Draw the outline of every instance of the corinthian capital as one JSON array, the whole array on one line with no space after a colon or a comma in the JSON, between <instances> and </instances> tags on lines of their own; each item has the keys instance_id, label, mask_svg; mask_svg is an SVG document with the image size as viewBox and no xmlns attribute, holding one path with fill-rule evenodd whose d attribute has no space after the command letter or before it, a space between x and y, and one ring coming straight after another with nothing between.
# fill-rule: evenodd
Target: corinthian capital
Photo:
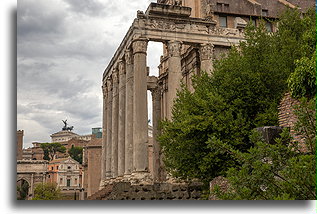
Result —
<instances>
[{"instance_id":1,"label":"corinthian capital","mask_svg":"<svg viewBox=\"0 0 317 214\"><path fill-rule=\"evenodd\" d=\"M121 59L118 63L119 76L120 75L126 74L125 73L125 62L122 60Z\"/></svg>"},{"instance_id":2,"label":"corinthian capital","mask_svg":"<svg viewBox=\"0 0 317 214\"><path fill-rule=\"evenodd\" d=\"M112 90L112 81L111 77L108 77L106 80L107 92L108 90L108 92Z\"/></svg>"},{"instance_id":3,"label":"corinthian capital","mask_svg":"<svg viewBox=\"0 0 317 214\"><path fill-rule=\"evenodd\" d=\"M131 49L127 49L125 52L125 60L126 64L133 64L133 54Z\"/></svg>"},{"instance_id":4,"label":"corinthian capital","mask_svg":"<svg viewBox=\"0 0 317 214\"><path fill-rule=\"evenodd\" d=\"M179 57L181 53L181 43L178 41L172 41L168 42L168 52L170 57Z\"/></svg>"},{"instance_id":5,"label":"corinthian capital","mask_svg":"<svg viewBox=\"0 0 317 214\"><path fill-rule=\"evenodd\" d=\"M148 42L147 40L134 40L132 44L133 54L140 53L145 53L147 52L147 48Z\"/></svg>"},{"instance_id":6,"label":"corinthian capital","mask_svg":"<svg viewBox=\"0 0 317 214\"><path fill-rule=\"evenodd\" d=\"M118 69L116 66L113 70L112 75L112 81L113 85L114 85L118 84L119 80L118 75Z\"/></svg>"},{"instance_id":7,"label":"corinthian capital","mask_svg":"<svg viewBox=\"0 0 317 214\"><path fill-rule=\"evenodd\" d=\"M212 58L214 49L214 45L209 43L210 44L202 44L200 48L200 52L201 60L208 60Z\"/></svg>"},{"instance_id":8,"label":"corinthian capital","mask_svg":"<svg viewBox=\"0 0 317 214\"><path fill-rule=\"evenodd\" d=\"M104 84L103 82L102 89L102 90L104 98L108 97L107 96L107 92L108 92L106 81Z\"/></svg>"}]
</instances>

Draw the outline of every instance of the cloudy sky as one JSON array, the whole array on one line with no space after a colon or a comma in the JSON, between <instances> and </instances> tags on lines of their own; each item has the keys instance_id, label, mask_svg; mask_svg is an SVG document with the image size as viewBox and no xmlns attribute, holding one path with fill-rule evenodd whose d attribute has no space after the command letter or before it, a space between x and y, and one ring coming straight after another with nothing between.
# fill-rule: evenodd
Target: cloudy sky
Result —
<instances>
[{"instance_id":1,"label":"cloudy sky","mask_svg":"<svg viewBox=\"0 0 317 214\"><path fill-rule=\"evenodd\" d=\"M101 79L104 70L136 16L137 9L145 11L151 0L118 0L114 1L106 0L19 0L17 8L17 128L25 130L24 147L29 147L33 141L42 142L50 142L50 134L60 131L63 126L62 120L68 119L69 125L74 126L74 132L80 134L90 134L93 127L101 127L102 109L102 102ZM157 75L157 68L161 51L161 44L149 43L148 62L152 75ZM149 106L149 113L152 107Z\"/></svg>"}]
</instances>

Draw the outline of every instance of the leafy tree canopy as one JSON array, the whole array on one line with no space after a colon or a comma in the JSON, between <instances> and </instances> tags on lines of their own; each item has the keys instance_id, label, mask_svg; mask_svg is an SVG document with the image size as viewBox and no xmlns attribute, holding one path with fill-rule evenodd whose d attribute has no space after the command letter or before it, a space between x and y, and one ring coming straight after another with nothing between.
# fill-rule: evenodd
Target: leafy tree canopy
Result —
<instances>
[{"instance_id":1,"label":"leafy tree canopy","mask_svg":"<svg viewBox=\"0 0 317 214\"><path fill-rule=\"evenodd\" d=\"M41 183L36 186L34 190L34 195L33 200L59 200L61 197L61 193L59 188L57 188L57 184L55 183Z\"/></svg>"},{"instance_id":2,"label":"leafy tree canopy","mask_svg":"<svg viewBox=\"0 0 317 214\"><path fill-rule=\"evenodd\" d=\"M220 191L220 188L215 188L214 192L218 198L226 200L262 200L266 199L283 200L314 200L316 197L316 184L315 180L316 172L316 159L315 155L316 149L315 141L316 143L315 130L316 125L315 118L315 101L313 99L308 102L303 102L297 108L296 113L298 120L295 126L295 131L303 137L304 142L295 142L290 136L289 131L285 129L280 139L276 139L276 144L271 145L263 142L256 132L251 139L255 142L255 147L249 149L248 152L242 153L233 149L228 149L239 161L240 165L229 169L227 175L230 185L229 191ZM307 148L303 150L303 144Z\"/></svg>"},{"instance_id":3,"label":"leafy tree canopy","mask_svg":"<svg viewBox=\"0 0 317 214\"><path fill-rule=\"evenodd\" d=\"M301 17L300 13L295 10L289 10L282 15L279 24L279 31L275 33L268 33L262 23L257 29L249 25L246 30L246 42L242 42L238 48L233 48L226 57L215 63L214 72L212 76L202 73L202 75L193 79L194 93L183 87L174 103L171 121L161 121L162 134L158 137L164 153L164 161L168 171L174 176L185 179L196 178L208 182L217 176L226 174L227 169L240 164L238 160L226 150L222 149L222 145L229 145L235 150L246 153L254 144L249 137L252 130L256 127L268 125L278 125L278 104L283 94L287 89L287 79L295 70L297 61L306 56L310 59L315 50L315 23L315 13L311 11Z\"/></svg>"},{"instance_id":4,"label":"leafy tree canopy","mask_svg":"<svg viewBox=\"0 0 317 214\"><path fill-rule=\"evenodd\" d=\"M70 147L72 148L68 150L69 155L75 160L79 162L81 164L82 164L83 156L83 148L81 147Z\"/></svg>"},{"instance_id":5,"label":"leafy tree canopy","mask_svg":"<svg viewBox=\"0 0 317 214\"><path fill-rule=\"evenodd\" d=\"M66 149L62 144L58 143L42 143L40 145L44 152L44 159L49 161L54 159L57 153L57 152L64 153L66 152Z\"/></svg>"}]
</instances>

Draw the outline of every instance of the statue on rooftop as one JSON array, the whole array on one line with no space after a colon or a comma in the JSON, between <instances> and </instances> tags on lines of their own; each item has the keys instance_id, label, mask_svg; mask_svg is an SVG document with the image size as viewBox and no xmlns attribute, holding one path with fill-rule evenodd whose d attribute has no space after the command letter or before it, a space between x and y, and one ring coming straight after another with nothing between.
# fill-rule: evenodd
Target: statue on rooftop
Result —
<instances>
[{"instance_id":1,"label":"statue on rooftop","mask_svg":"<svg viewBox=\"0 0 317 214\"><path fill-rule=\"evenodd\" d=\"M74 127L72 126L68 127L67 124L67 118L64 122L64 120L61 121L64 123L64 127L62 129L63 131L67 130L65 131L72 131Z\"/></svg>"}]
</instances>

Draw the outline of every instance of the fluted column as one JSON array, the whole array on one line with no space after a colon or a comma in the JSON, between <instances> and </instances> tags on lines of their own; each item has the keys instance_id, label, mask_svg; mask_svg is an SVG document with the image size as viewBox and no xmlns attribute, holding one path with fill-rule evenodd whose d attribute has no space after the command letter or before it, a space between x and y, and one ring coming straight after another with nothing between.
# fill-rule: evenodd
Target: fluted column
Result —
<instances>
[{"instance_id":1,"label":"fluted column","mask_svg":"<svg viewBox=\"0 0 317 214\"><path fill-rule=\"evenodd\" d=\"M119 72L119 117L118 138L118 176L122 176L124 175L125 167L125 106L126 86L126 78L125 63L122 59L118 64Z\"/></svg>"},{"instance_id":2,"label":"fluted column","mask_svg":"<svg viewBox=\"0 0 317 214\"><path fill-rule=\"evenodd\" d=\"M107 106L108 102L107 97L107 86L105 82L102 87L103 97L103 120L102 127L103 125L102 132L102 150L101 169L101 181L104 181L106 177L106 154L107 144L106 146L107 138L107 133L106 135L107 129Z\"/></svg>"},{"instance_id":3,"label":"fluted column","mask_svg":"<svg viewBox=\"0 0 317 214\"><path fill-rule=\"evenodd\" d=\"M106 179L112 178L111 177L111 172L112 148L112 95L112 80L109 76L107 79L107 103L107 119L106 142L106 172L105 170L106 175Z\"/></svg>"},{"instance_id":4,"label":"fluted column","mask_svg":"<svg viewBox=\"0 0 317 214\"><path fill-rule=\"evenodd\" d=\"M148 172L148 132L147 109L147 73L146 58L147 44L147 40L137 40L132 43L133 50L134 66L134 79L133 102L133 172Z\"/></svg>"},{"instance_id":5,"label":"fluted column","mask_svg":"<svg viewBox=\"0 0 317 214\"><path fill-rule=\"evenodd\" d=\"M133 77L134 79L133 68L133 59L132 50L128 49L125 54L126 77L126 100L125 105L126 103L125 109L126 107L125 113L126 111L125 118L125 169L124 174L126 175L130 175L132 171L133 163L133 92L134 88L133 84L134 82Z\"/></svg>"},{"instance_id":6,"label":"fluted column","mask_svg":"<svg viewBox=\"0 0 317 214\"><path fill-rule=\"evenodd\" d=\"M166 102L167 106L166 113L167 119L171 120L172 112L173 102L176 97L177 90L180 89L181 82L182 78L181 65L181 43L178 41L171 41L167 43L168 48L168 52L169 56L168 61L168 87L167 98Z\"/></svg>"},{"instance_id":7,"label":"fluted column","mask_svg":"<svg viewBox=\"0 0 317 214\"><path fill-rule=\"evenodd\" d=\"M157 138L160 132L159 129L159 122L161 119L161 91L159 87L157 87L151 91L152 93L152 99L153 113L152 111L153 119L153 179L156 180L160 180L160 173L161 169L160 158L160 146L158 140L157 142Z\"/></svg>"},{"instance_id":8,"label":"fluted column","mask_svg":"<svg viewBox=\"0 0 317 214\"><path fill-rule=\"evenodd\" d=\"M207 72L209 74L211 74L213 71L213 59L214 45L212 44L202 44L199 51L200 55L201 67L200 65L201 70Z\"/></svg>"},{"instance_id":9,"label":"fluted column","mask_svg":"<svg viewBox=\"0 0 317 214\"><path fill-rule=\"evenodd\" d=\"M119 93L118 88L119 90L118 83L118 70L116 67L113 71L112 75L113 83L113 92L112 111L112 155L111 166L112 178L116 178L118 175L118 129L119 109Z\"/></svg>"}]
</instances>

